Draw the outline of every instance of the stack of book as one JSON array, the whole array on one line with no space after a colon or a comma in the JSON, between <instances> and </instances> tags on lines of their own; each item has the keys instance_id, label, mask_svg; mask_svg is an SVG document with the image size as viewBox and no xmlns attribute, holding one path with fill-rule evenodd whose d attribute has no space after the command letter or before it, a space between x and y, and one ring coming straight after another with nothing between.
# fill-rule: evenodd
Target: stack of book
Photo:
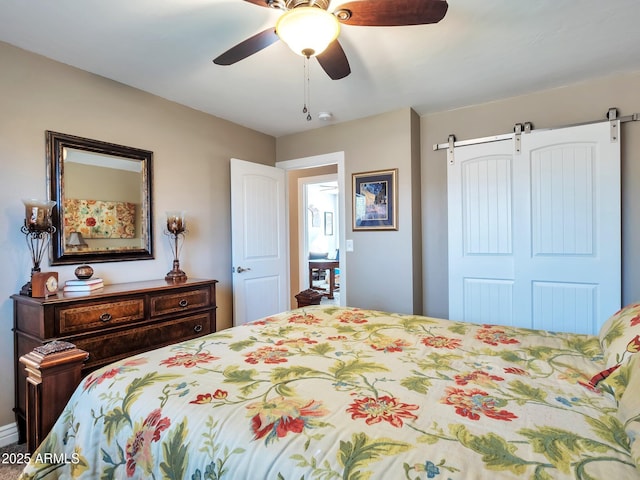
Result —
<instances>
[{"instance_id":1,"label":"stack of book","mask_svg":"<svg viewBox=\"0 0 640 480\"><path fill-rule=\"evenodd\" d=\"M102 278L93 278L84 280L77 279L71 280L66 280L64 288L64 292L87 292L95 290L103 287L104 283Z\"/></svg>"}]
</instances>

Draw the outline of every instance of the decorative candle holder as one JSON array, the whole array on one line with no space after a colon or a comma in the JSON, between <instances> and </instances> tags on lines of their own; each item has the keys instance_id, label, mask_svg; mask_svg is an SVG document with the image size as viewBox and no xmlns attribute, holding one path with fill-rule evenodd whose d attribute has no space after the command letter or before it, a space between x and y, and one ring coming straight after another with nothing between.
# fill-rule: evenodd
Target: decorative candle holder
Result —
<instances>
[{"instance_id":1,"label":"decorative candle holder","mask_svg":"<svg viewBox=\"0 0 640 480\"><path fill-rule=\"evenodd\" d=\"M166 211L167 223L167 229L164 233L168 235L173 253L173 268L165 275L165 280L173 282L178 282L185 281L187 277L186 273L180 269L179 257L186 232L186 228L185 211Z\"/></svg>"},{"instance_id":2,"label":"decorative candle holder","mask_svg":"<svg viewBox=\"0 0 640 480\"><path fill-rule=\"evenodd\" d=\"M56 202L31 199L25 199L23 202L25 206L25 219L24 224L21 228L21 231L25 236L32 260L31 277L35 273L40 271L40 263L49 243L50 237L56 230L51 221L51 214ZM31 279L21 289L20 294L31 296L32 292L32 288Z\"/></svg>"}]
</instances>

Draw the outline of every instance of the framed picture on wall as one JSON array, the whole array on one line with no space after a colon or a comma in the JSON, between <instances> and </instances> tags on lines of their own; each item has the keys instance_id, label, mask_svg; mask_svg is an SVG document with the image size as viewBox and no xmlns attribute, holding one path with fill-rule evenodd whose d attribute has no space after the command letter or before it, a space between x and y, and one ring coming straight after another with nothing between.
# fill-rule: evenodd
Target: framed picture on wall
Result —
<instances>
[{"instance_id":1,"label":"framed picture on wall","mask_svg":"<svg viewBox=\"0 0 640 480\"><path fill-rule=\"evenodd\" d=\"M390 169L352 174L352 184L353 198L352 204L353 212L353 230L397 230L397 169Z\"/></svg>"},{"instance_id":2,"label":"framed picture on wall","mask_svg":"<svg viewBox=\"0 0 640 480\"><path fill-rule=\"evenodd\" d=\"M324 235L326 236L330 236L334 234L333 223L333 212L324 212Z\"/></svg>"}]
</instances>

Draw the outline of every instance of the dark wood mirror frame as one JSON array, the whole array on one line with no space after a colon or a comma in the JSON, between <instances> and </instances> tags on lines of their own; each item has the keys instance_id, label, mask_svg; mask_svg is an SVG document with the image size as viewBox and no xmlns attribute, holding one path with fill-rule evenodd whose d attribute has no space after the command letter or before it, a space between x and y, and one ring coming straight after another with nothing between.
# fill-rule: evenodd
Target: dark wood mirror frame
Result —
<instances>
[{"instance_id":1,"label":"dark wood mirror frame","mask_svg":"<svg viewBox=\"0 0 640 480\"><path fill-rule=\"evenodd\" d=\"M51 238L51 265L109 262L153 259L152 196L152 164L153 152L145 150L50 131L46 131L47 170L49 187L49 199L56 202L52 215L52 222L56 229ZM140 162L140 194L135 231L137 245L122 247L114 246L106 248L99 248L90 246L80 249L67 248L65 240L71 232L65 231L64 207L65 195L65 157L72 150L89 155L105 156L99 160L109 161ZM92 200L115 200L112 198L95 198ZM100 183L102 179L96 177L96 182Z\"/></svg>"}]
</instances>

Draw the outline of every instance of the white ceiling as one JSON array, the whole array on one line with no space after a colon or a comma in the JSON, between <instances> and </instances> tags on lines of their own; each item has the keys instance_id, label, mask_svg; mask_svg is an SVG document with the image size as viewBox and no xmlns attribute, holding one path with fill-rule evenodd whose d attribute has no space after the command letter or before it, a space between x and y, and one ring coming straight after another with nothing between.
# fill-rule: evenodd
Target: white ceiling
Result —
<instances>
[{"instance_id":1,"label":"white ceiling","mask_svg":"<svg viewBox=\"0 0 640 480\"><path fill-rule=\"evenodd\" d=\"M0 40L277 137L329 124L316 118L319 111L333 112L332 124L411 106L420 115L566 85L588 79L623 72L640 71L640 0L449 0L449 12L439 24L401 27L371 27L343 26L339 39L349 59L352 74L342 80L330 80L314 59L310 71L310 109L315 118L309 122L302 113L304 77L303 58L291 52L281 41L234 65L218 67L211 60L244 39L275 24L279 12L239 0L0 0ZM330 11L343 1L333 0Z\"/></svg>"}]
</instances>

